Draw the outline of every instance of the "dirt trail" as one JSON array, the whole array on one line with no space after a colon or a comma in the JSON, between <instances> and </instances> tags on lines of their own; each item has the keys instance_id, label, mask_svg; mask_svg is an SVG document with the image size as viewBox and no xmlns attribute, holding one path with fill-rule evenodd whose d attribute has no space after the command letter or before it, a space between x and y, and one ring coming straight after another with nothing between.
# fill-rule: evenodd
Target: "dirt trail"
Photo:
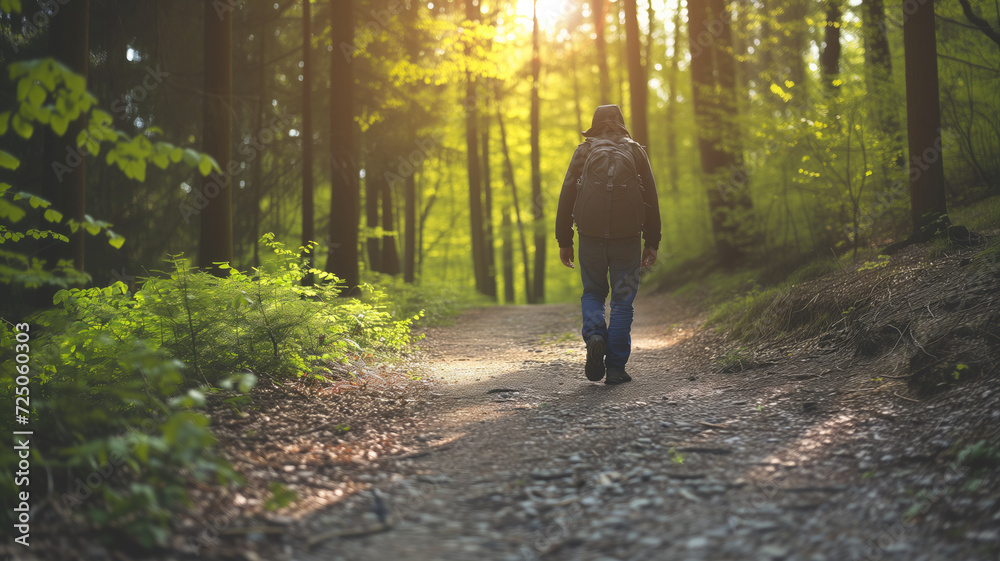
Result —
<instances>
[{"instance_id":1,"label":"dirt trail","mask_svg":"<svg viewBox=\"0 0 1000 561\"><path fill-rule=\"evenodd\" d=\"M997 423L999 393L994 378L968 383L959 394L917 403L899 390L856 391L883 366L809 348L788 349L786 360L747 372L723 374L711 357L722 353L720 338L698 327L704 319L697 310L669 296L644 293L637 298L630 371L635 381L615 388L585 380L577 305L481 308L463 313L452 326L428 330L420 371L433 380L427 406L416 415L414 439L430 446L420 454L386 460L377 474L360 479L376 491L359 492L310 515L302 523L308 536L339 534L310 547L296 539L290 558L304 560L679 560L997 559L1000 552L1000 497L997 474L954 466L947 452L955 446L953 431ZM380 512L392 526L378 532Z\"/></svg>"}]
</instances>

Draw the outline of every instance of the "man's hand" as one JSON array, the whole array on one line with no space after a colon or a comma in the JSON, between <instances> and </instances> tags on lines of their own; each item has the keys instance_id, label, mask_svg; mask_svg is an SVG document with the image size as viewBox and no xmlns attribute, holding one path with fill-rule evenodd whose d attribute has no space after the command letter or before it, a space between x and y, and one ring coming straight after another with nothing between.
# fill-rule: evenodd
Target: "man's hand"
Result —
<instances>
[{"instance_id":1,"label":"man's hand","mask_svg":"<svg viewBox=\"0 0 1000 561\"><path fill-rule=\"evenodd\" d=\"M657 257L657 250L647 247L645 247L642 254L641 261L641 267L647 269L653 266L656 261Z\"/></svg>"},{"instance_id":2,"label":"man's hand","mask_svg":"<svg viewBox=\"0 0 1000 561\"><path fill-rule=\"evenodd\" d=\"M567 247L563 248L560 248L560 260L566 267L570 268L574 268L574 252L573 247Z\"/></svg>"}]
</instances>

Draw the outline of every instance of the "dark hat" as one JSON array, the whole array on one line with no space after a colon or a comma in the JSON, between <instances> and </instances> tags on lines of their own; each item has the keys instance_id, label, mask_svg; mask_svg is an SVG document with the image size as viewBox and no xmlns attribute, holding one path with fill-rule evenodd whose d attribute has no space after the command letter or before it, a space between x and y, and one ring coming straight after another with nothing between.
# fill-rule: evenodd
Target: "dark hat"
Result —
<instances>
[{"instance_id":1,"label":"dark hat","mask_svg":"<svg viewBox=\"0 0 1000 561\"><path fill-rule=\"evenodd\" d=\"M586 137L596 137L609 132L615 132L623 134L631 138L625 124L623 113L618 105L602 105L597 108L594 114L591 128L581 134Z\"/></svg>"}]
</instances>

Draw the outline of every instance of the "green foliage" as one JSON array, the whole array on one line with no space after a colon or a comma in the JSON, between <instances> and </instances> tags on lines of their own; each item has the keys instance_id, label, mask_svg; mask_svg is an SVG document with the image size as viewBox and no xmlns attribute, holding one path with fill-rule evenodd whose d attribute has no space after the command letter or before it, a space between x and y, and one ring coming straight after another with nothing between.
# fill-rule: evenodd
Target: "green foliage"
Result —
<instances>
[{"instance_id":1,"label":"green foliage","mask_svg":"<svg viewBox=\"0 0 1000 561\"><path fill-rule=\"evenodd\" d=\"M14 62L7 67L9 79L16 84L16 107L0 113L0 136L11 130L24 140L29 140L42 127L48 127L59 136L65 135L70 123L86 117L86 128L76 137L76 146L83 154L98 155L103 144L109 145L105 160L108 165L115 164L130 179L144 182L149 162L163 169L171 163L184 162L198 169L204 176L220 167L210 156L189 149L183 150L166 142L154 142L147 138L161 131L154 126L133 137L111 127L113 120L110 114L95 107L97 100L86 88L86 79L52 58ZM123 246L125 238L111 230L111 223L85 215L82 220L67 218L46 199L23 191L14 191L9 183L0 183L0 244L15 244L27 238L36 240L48 238L64 243L69 241L66 235L53 230L32 228L22 231L13 228L27 216L27 210L15 201L27 201L27 206L42 212L42 220L55 226L64 225L72 234L82 229L94 236L105 233L111 246L117 249ZM48 268L26 251L4 248L0 253L5 262L0 268L0 283L22 285L30 288L47 284L64 287L84 282L89 277L74 271L68 263L62 262ZM20 158L0 149L0 167L16 171L20 166ZM53 166L62 166L58 173L70 172L69 167L57 162Z\"/></svg>"},{"instance_id":2,"label":"green foliage","mask_svg":"<svg viewBox=\"0 0 1000 561\"><path fill-rule=\"evenodd\" d=\"M364 276L371 286L378 286L383 292L391 295L387 305L393 317L399 319L411 318L414 324L430 326L446 323L455 315L464 309L479 305L486 305L490 302L470 288L462 285L442 283L422 283L418 285L404 282L400 277L369 272Z\"/></svg>"},{"instance_id":3,"label":"green foliage","mask_svg":"<svg viewBox=\"0 0 1000 561\"><path fill-rule=\"evenodd\" d=\"M1000 443L994 442L989 442L985 439L966 446L957 454L956 463L959 465L970 467L974 469L992 469L1000 467Z\"/></svg>"},{"instance_id":4,"label":"green foliage","mask_svg":"<svg viewBox=\"0 0 1000 561\"><path fill-rule=\"evenodd\" d=\"M202 389L185 383L184 365L150 343L118 331L101 329L100 320L92 313L73 314L64 307L49 314L47 320L32 321L31 388L32 469L66 474L57 482L61 506L100 529L119 531L147 547L164 542L172 508L187 503L186 485L192 480L232 483L240 479L213 447L216 441L208 427L209 419L196 409L205 404ZM19 458L9 446L0 450L0 495L11 500L16 489L13 474ZM79 298L89 300L91 309L100 308L110 320L112 307L95 303L124 295L123 284L107 289L94 289ZM15 372L5 371L0 378L0 397L13 403ZM3 323L1 336L7 349L14 333Z\"/></svg>"},{"instance_id":5,"label":"green foliage","mask_svg":"<svg viewBox=\"0 0 1000 561\"><path fill-rule=\"evenodd\" d=\"M171 259L173 270L160 276L143 279L142 288L132 295L120 281L108 287L60 290L54 297L55 307L32 318L30 323L37 332L32 338L32 428L39 437L33 444L37 469L66 469L72 474L70 488L62 489L64 505L86 516L95 527L120 530L147 547L165 542L171 510L188 502L185 486L192 480L232 483L240 480L229 464L216 453L208 418L200 412L208 393L220 394L232 408L243 407L260 374L275 379L302 375L348 357L394 356L410 342L410 319L396 321L383 303L384 293L367 285L368 301L339 298L334 276L304 266L304 250L287 250L268 234L262 240L276 256L248 274L228 267L229 275L222 279L190 268L182 258ZM0 490L7 497L15 490L12 475L18 459L11 449L0 450ZM0 380L0 396L13 403L14 372L5 372ZM296 498L286 489L276 488L268 504L279 509ZM0 334L6 349L13 343L13 333L5 326ZM321 284L304 288L300 282L310 272Z\"/></svg>"},{"instance_id":6,"label":"green foliage","mask_svg":"<svg viewBox=\"0 0 1000 561\"><path fill-rule=\"evenodd\" d=\"M293 503L298 498L296 493L288 488L280 482L275 481L269 486L270 496L265 501L264 506L266 510L273 511L287 506Z\"/></svg>"},{"instance_id":7,"label":"green foliage","mask_svg":"<svg viewBox=\"0 0 1000 561\"><path fill-rule=\"evenodd\" d=\"M886 266L889 264L890 260L889 256L885 255L878 255L877 260L873 261L867 261L862 264L857 270L860 272L871 270L876 270Z\"/></svg>"}]
</instances>

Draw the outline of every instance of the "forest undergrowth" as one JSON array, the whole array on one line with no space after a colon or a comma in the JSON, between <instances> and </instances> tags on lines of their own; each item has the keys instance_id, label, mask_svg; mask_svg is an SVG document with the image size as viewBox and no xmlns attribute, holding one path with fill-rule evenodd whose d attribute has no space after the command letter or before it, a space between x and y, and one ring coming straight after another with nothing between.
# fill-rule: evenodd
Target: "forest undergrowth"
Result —
<instances>
[{"instance_id":1,"label":"forest undergrowth","mask_svg":"<svg viewBox=\"0 0 1000 561\"><path fill-rule=\"evenodd\" d=\"M808 260L785 277L774 281L773 268L749 269L734 273L711 272L709 278L720 278L721 282L690 282L678 288L666 282L660 287L682 296L697 297L713 307L705 325L725 334L727 343L717 354L719 369L729 373L777 363L793 346L814 345L825 353L848 350L859 358L890 358L892 378L905 378L916 394L936 393L966 379L998 372L1000 352L1000 312L993 301L1000 287L1000 203L996 197L955 210L954 219L977 234L973 243L945 235L892 252L870 249Z\"/></svg>"}]
</instances>

